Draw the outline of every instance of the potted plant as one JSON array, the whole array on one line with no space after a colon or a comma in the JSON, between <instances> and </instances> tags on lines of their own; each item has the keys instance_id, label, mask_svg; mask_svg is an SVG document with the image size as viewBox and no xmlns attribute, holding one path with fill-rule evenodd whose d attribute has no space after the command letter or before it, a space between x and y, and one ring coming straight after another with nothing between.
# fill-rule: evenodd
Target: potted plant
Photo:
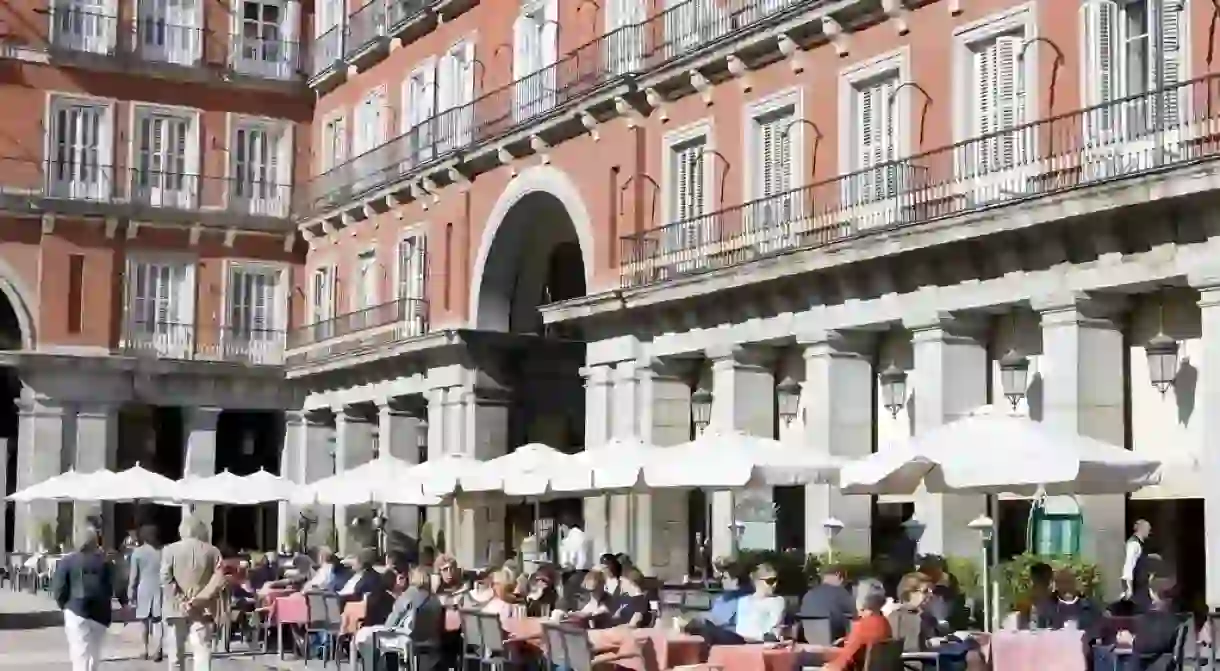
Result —
<instances>
[{"instance_id":1,"label":"potted plant","mask_svg":"<svg viewBox=\"0 0 1220 671\"><path fill-rule=\"evenodd\" d=\"M43 522L39 527L39 550L42 554L51 552L56 548L56 526L49 522Z\"/></svg>"}]
</instances>

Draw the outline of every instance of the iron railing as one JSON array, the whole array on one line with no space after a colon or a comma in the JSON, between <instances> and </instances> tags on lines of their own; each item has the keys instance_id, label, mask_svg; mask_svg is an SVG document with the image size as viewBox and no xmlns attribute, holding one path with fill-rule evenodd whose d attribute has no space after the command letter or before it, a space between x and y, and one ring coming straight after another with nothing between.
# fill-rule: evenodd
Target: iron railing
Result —
<instances>
[{"instance_id":1,"label":"iron railing","mask_svg":"<svg viewBox=\"0 0 1220 671\"><path fill-rule=\"evenodd\" d=\"M345 59L350 59L359 52L367 48L379 39L387 37L387 23L388 3L384 0L373 0L360 7L348 17L345 28L343 55Z\"/></svg>"},{"instance_id":2,"label":"iron railing","mask_svg":"<svg viewBox=\"0 0 1220 671\"><path fill-rule=\"evenodd\" d=\"M996 132L907 158L897 160L679 222L622 237L619 274L623 287L636 287L745 263L794 249L821 246L900 227L1004 205L1080 187L1177 166L1220 155L1220 75L1211 75L1153 92L1130 97Z\"/></svg>"},{"instance_id":3,"label":"iron railing","mask_svg":"<svg viewBox=\"0 0 1220 671\"><path fill-rule=\"evenodd\" d=\"M331 28L315 38L311 44L311 59L310 78L315 78L341 64L343 58L345 29L341 24Z\"/></svg>"},{"instance_id":4,"label":"iron railing","mask_svg":"<svg viewBox=\"0 0 1220 671\"><path fill-rule=\"evenodd\" d=\"M129 355L181 360L222 361L255 365L281 365L284 361L285 330L262 329L200 325L165 321L130 320L125 323L119 346L121 352Z\"/></svg>"},{"instance_id":5,"label":"iron railing","mask_svg":"<svg viewBox=\"0 0 1220 671\"><path fill-rule=\"evenodd\" d=\"M266 37L239 32L230 35L230 47L229 63L232 70L238 74L266 79L285 80L300 79L304 66L304 54L301 42Z\"/></svg>"},{"instance_id":6,"label":"iron railing","mask_svg":"<svg viewBox=\"0 0 1220 671\"><path fill-rule=\"evenodd\" d=\"M625 25L563 55L557 62L529 75L494 88L467 104L444 110L381 145L331 169L314 179L297 208L302 215L314 214L344 204L366 192L394 182L439 159L523 127L627 75L651 71L789 10L811 6L823 0L734 0L712 3L702 0L688 0L638 23ZM330 66L339 56L323 58L316 50L315 73Z\"/></svg>"},{"instance_id":7,"label":"iron railing","mask_svg":"<svg viewBox=\"0 0 1220 671\"><path fill-rule=\"evenodd\" d=\"M156 217L167 212L196 213L213 211L240 218L267 219L286 219L290 216L291 186L270 181L273 177L258 169L235 168L231 176L219 177L147 168L117 167L96 162L97 149L80 148L64 153L63 158L39 161L29 159L0 157L0 207L33 208L51 212Z\"/></svg>"},{"instance_id":8,"label":"iron railing","mask_svg":"<svg viewBox=\"0 0 1220 671\"><path fill-rule=\"evenodd\" d=\"M424 299L402 298L302 326L288 333L288 349L295 349L385 326L401 325L394 339L402 339L422 335L428 332L428 304Z\"/></svg>"}]
</instances>

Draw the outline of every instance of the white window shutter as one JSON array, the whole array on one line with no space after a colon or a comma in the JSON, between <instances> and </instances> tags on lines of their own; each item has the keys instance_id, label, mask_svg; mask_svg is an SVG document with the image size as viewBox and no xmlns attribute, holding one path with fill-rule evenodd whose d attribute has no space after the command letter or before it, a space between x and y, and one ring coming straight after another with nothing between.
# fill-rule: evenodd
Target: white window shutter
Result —
<instances>
[{"instance_id":1,"label":"white window shutter","mask_svg":"<svg viewBox=\"0 0 1220 671\"><path fill-rule=\"evenodd\" d=\"M775 141L775 122L764 122L759 125L760 136L759 140L760 150L756 158L762 162L758 169L762 176L760 192L755 194L756 197L768 197L776 193L775 173L778 168Z\"/></svg>"},{"instance_id":2,"label":"white window shutter","mask_svg":"<svg viewBox=\"0 0 1220 671\"><path fill-rule=\"evenodd\" d=\"M423 111L421 121L431 119L437 112L436 104L437 88L437 64L434 62L425 66L423 73L423 89L421 93L423 103L421 107Z\"/></svg>"},{"instance_id":3,"label":"white window shutter","mask_svg":"<svg viewBox=\"0 0 1220 671\"><path fill-rule=\"evenodd\" d=\"M427 299L427 256L426 241L427 239L425 235L417 235L415 239L416 270L413 279L415 283L415 297L422 301Z\"/></svg>"},{"instance_id":4,"label":"white window shutter","mask_svg":"<svg viewBox=\"0 0 1220 671\"><path fill-rule=\"evenodd\" d=\"M1020 66L1018 59L1023 40L1012 36L998 37L995 44L996 100L996 117L995 132L1003 133L997 140L998 153L996 160L1000 166L1007 168L1016 165L1017 141L1013 130L1022 123L1023 117L1024 95L1022 89L1023 80L1018 71Z\"/></svg>"},{"instance_id":5,"label":"white window shutter","mask_svg":"<svg viewBox=\"0 0 1220 671\"><path fill-rule=\"evenodd\" d=\"M513 79L516 81L529 74L528 63L531 31L529 24L533 21L527 16L518 16L515 20L513 26Z\"/></svg>"},{"instance_id":6,"label":"white window shutter","mask_svg":"<svg viewBox=\"0 0 1220 671\"><path fill-rule=\"evenodd\" d=\"M442 113L454 106L453 94L454 86L454 73L455 65L452 53L444 53L440 59L438 67L439 71L437 77L437 112Z\"/></svg>"},{"instance_id":7,"label":"white window shutter","mask_svg":"<svg viewBox=\"0 0 1220 671\"><path fill-rule=\"evenodd\" d=\"M541 42L540 48L541 61L538 65L538 69L543 69L557 62L559 49L559 7L558 0L546 0L543 15L543 21L540 32Z\"/></svg>"},{"instance_id":8,"label":"white window shutter","mask_svg":"<svg viewBox=\"0 0 1220 671\"><path fill-rule=\"evenodd\" d=\"M1182 43L1182 8L1183 0L1155 0L1158 4L1156 8L1160 26L1162 52L1158 61L1162 69L1160 80L1165 88L1163 110L1167 127L1175 127L1180 121L1180 98L1183 92L1179 86L1183 79L1184 47Z\"/></svg>"},{"instance_id":9,"label":"white window shutter","mask_svg":"<svg viewBox=\"0 0 1220 671\"><path fill-rule=\"evenodd\" d=\"M690 149L692 166L691 175L692 210L691 217L702 217L705 213L705 180L706 176L705 165L704 145L701 141Z\"/></svg>"},{"instance_id":10,"label":"white window shutter","mask_svg":"<svg viewBox=\"0 0 1220 671\"><path fill-rule=\"evenodd\" d=\"M1111 0L1086 0L1081 8L1084 53L1082 77L1085 107L1092 107L1113 102L1117 96L1117 52L1118 6ZM1113 111L1107 106L1086 114L1086 121L1092 128L1086 130L1090 134L1109 131L1112 127Z\"/></svg>"},{"instance_id":11,"label":"white window shutter","mask_svg":"<svg viewBox=\"0 0 1220 671\"><path fill-rule=\"evenodd\" d=\"M462 104L470 104L475 98L475 44L472 39L462 44L462 67L461 71L462 87Z\"/></svg>"},{"instance_id":12,"label":"white window shutter","mask_svg":"<svg viewBox=\"0 0 1220 671\"><path fill-rule=\"evenodd\" d=\"M287 55L295 52L299 53L299 40L301 21L301 3L295 0L289 0L284 6L284 10L281 21L281 38L290 45L288 54L281 52L281 58L286 59L280 64L285 70L282 74L291 74L291 60L287 60Z\"/></svg>"}]
</instances>

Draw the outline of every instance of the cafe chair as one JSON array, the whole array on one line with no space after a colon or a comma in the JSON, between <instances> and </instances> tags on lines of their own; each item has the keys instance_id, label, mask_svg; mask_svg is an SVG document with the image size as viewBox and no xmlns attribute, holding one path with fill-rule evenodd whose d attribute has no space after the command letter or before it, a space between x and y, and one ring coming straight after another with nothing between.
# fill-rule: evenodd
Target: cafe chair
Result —
<instances>
[{"instance_id":1,"label":"cafe chair","mask_svg":"<svg viewBox=\"0 0 1220 671\"><path fill-rule=\"evenodd\" d=\"M544 659L548 664L547 668L555 669L568 667L566 651L566 644L563 633L563 627L556 623L545 621L542 625L544 641Z\"/></svg>"},{"instance_id":2,"label":"cafe chair","mask_svg":"<svg viewBox=\"0 0 1220 671\"><path fill-rule=\"evenodd\" d=\"M572 671L594 671L595 666L606 668L601 665L614 665L618 662L638 658L639 653L597 655L593 647L587 630L559 625L562 637L564 654L567 663L566 667Z\"/></svg>"},{"instance_id":3,"label":"cafe chair","mask_svg":"<svg viewBox=\"0 0 1220 671\"><path fill-rule=\"evenodd\" d=\"M322 653L323 668L333 661L337 669L341 666L339 645L341 635L343 603L338 594L323 592L310 591L305 593L307 609L307 622L305 628L305 666L308 666L310 657L310 640L315 633L323 640Z\"/></svg>"},{"instance_id":4,"label":"cafe chair","mask_svg":"<svg viewBox=\"0 0 1220 671\"><path fill-rule=\"evenodd\" d=\"M863 671L904 671L903 650L903 640L889 640L870 645L866 650Z\"/></svg>"},{"instance_id":5,"label":"cafe chair","mask_svg":"<svg viewBox=\"0 0 1220 671\"><path fill-rule=\"evenodd\" d=\"M829 646L833 644L833 637L829 618L821 617L811 617L803 616L799 618L800 628L803 640L809 644L816 645Z\"/></svg>"}]
</instances>

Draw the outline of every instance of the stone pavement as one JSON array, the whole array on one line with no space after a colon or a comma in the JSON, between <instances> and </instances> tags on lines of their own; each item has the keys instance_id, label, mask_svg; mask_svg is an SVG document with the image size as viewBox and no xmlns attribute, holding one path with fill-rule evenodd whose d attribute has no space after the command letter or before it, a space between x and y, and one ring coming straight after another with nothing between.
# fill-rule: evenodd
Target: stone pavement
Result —
<instances>
[{"instance_id":1,"label":"stone pavement","mask_svg":"<svg viewBox=\"0 0 1220 671\"><path fill-rule=\"evenodd\" d=\"M38 628L8 629L0 630L0 671L32 670L43 671L72 671L62 626L46 626ZM99 671L164 671L168 666L164 663L157 664L139 659L143 651L140 639L140 631L137 625L116 623L111 627L103 648L103 661ZM263 671L270 669L293 671L306 668L300 661L279 661L275 655L255 656L242 653L238 644L233 654L214 657L213 671ZM47 596L17 593L7 589L0 589L0 615L16 615L54 611L54 603ZM320 668L316 661L311 668Z\"/></svg>"}]
</instances>

